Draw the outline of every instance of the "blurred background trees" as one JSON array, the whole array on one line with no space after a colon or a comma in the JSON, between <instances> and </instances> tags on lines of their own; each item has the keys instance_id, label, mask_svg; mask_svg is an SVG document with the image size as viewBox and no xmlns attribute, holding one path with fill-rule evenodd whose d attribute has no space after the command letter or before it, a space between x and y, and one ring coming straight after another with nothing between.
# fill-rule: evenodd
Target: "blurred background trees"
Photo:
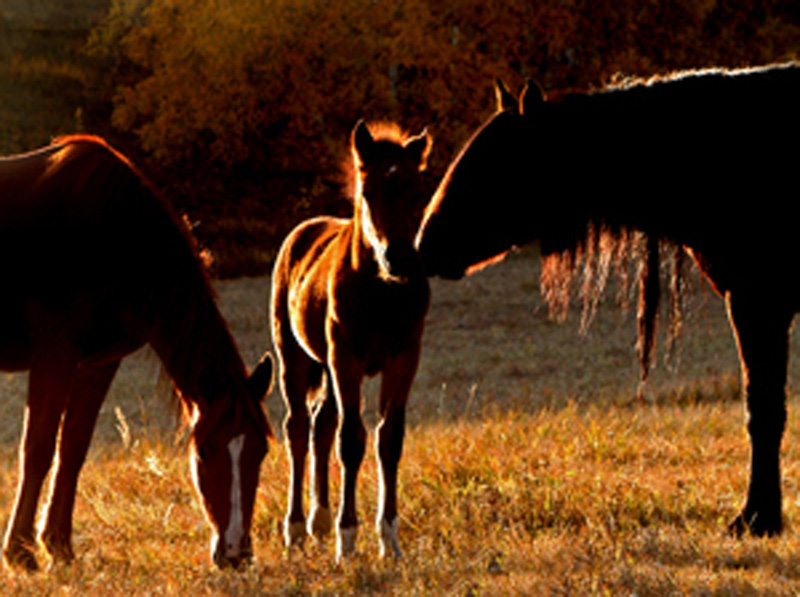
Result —
<instances>
[{"instance_id":1,"label":"blurred background trees","mask_svg":"<svg viewBox=\"0 0 800 597\"><path fill-rule=\"evenodd\" d=\"M215 255L217 274L225 276L265 272L282 237L297 221L313 213L347 211L339 183L350 129L359 118L395 120L415 132L427 126L435 140L431 166L431 186L469 134L493 111L492 80L499 76L518 89L527 77L537 79L545 89L599 86L616 73L646 75L682 68L754 65L795 58L800 50L800 7L795 0L504 0L176 0L109 0L106 15L90 29L79 54L81 97L76 125L102 133L135 157L197 225L196 233Z\"/></svg>"}]
</instances>

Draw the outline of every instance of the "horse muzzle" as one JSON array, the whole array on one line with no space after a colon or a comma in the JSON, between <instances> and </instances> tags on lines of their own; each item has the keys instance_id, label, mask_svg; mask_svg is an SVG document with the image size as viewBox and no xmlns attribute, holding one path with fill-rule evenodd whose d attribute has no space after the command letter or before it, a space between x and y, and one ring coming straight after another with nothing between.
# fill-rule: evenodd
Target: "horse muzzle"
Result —
<instances>
[{"instance_id":1,"label":"horse muzzle","mask_svg":"<svg viewBox=\"0 0 800 597\"><path fill-rule=\"evenodd\" d=\"M382 261L387 274L392 278L404 281L420 270L420 263L419 256L412 243L406 240L395 240L390 242L383 252Z\"/></svg>"},{"instance_id":2,"label":"horse muzzle","mask_svg":"<svg viewBox=\"0 0 800 597\"><path fill-rule=\"evenodd\" d=\"M226 568L239 569L247 566L252 562L253 556L252 540L248 534L242 540L238 550L234 549L230 546L224 545L224 541L217 541L213 547L212 558L215 564L221 569L228 569Z\"/></svg>"},{"instance_id":3,"label":"horse muzzle","mask_svg":"<svg viewBox=\"0 0 800 597\"><path fill-rule=\"evenodd\" d=\"M464 268L459 266L453 262L452 255L450 254L451 248L438 246L430 240L430 236L421 235L418 244L418 253L426 275L430 277L438 276L445 279L456 280L463 278L465 274Z\"/></svg>"}]
</instances>

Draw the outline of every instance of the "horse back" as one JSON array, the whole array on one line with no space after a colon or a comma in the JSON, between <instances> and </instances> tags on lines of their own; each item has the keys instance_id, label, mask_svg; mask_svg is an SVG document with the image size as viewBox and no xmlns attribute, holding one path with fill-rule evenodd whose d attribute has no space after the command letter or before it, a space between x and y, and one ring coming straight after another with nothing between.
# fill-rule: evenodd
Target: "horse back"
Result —
<instances>
[{"instance_id":1,"label":"horse back","mask_svg":"<svg viewBox=\"0 0 800 597\"><path fill-rule=\"evenodd\" d=\"M176 271L185 273L200 266L175 217L126 158L97 137L80 136L61 139L50 146L27 154L0 159L0 266L7 282L0 303L0 368L24 368L33 322L29 314L32 305L58 316L86 355L107 351L110 346L125 352L143 342L146 323L154 316L157 298L176 285Z\"/></svg>"},{"instance_id":2,"label":"horse back","mask_svg":"<svg viewBox=\"0 0 800 597\"><path fill-rule=\"evenodd\" d=\"M293 334L296 339L314 359L324 363L326 356L325 324L329 303L328 290L331 276L335 275L338 266L346 256L349 246L348 229L352 227L350 220L325 216L321 216L306 221L297 226L284 240L275 263L273 274L271 311L276 342L281 342L281 330Z\"/></svg>"}]
</instances>

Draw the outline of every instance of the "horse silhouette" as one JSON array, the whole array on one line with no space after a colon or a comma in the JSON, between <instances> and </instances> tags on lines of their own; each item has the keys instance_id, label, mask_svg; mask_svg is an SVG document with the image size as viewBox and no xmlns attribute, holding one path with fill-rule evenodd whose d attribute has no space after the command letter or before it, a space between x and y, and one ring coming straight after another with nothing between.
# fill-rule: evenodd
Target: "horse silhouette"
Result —
<instances>
[{"instance_id":1,"label":"horse silhouette","mask_svg":"<svg viewBox=\"0 0 800 597\"><path fill-rule=\"evenodd\" d=\"M427 133L408 138L396 128L360 122L351 135L352 167L356 182L352 218L318 217L301 223L285 238L274 267L271 306L272 331L279 365L279 381L290 413L286 425L292 472L285 529L286 545L301 543L306 533L303 505L304 462L311 442L311 510L307 533L320 537L328 533L331 525L328 492L329 454L337 427L343 480L337 527L336 560L354 551L357 525L355 494L357 474L364 454L366 433L360 415L362 378L382 373L379 402L381 421L376 438L376 450L381 473L379 509L376 521L381 553L401 554L397 534L397 471L402 449L406 401L418 365L424 320L429 302L429 286L413 244L427 199L421 177L432 142ZM309 422L309 402L313 403L313 421Z\"/></svg>"},{"instance_id":2,"label":"horse silhouette","mask_svg":"<svg viewBox=\"0 0 800 597\"><path fill-rule=\"evenodd\" d=\"M20 450L19 485L4 545L5 561L34 571L37 567L34 521L43 480L55 461L54 479L41 540L55 560L72 561L71 531L76 485L100 408L122 358L147 343L153 347L175 384L185 405L194 413L191 462L194 481L212 531L212 558L219 566L236 565L252 556L250 528L260 465L266 453L270 429L260 403L272 382L272 365L268 353L250 377L214 301L214 296L188 230L124 156L96 137L72 135L31 153L0 159L0 261L5 280L0 299L0 368L7 371L30 370L29 391Z\"/></svg>"},{"instance_id":3,"label":"horse silhouette","mask_svg":"<svg viewBox=\"0 0 800 597\"><path fill-rule=\"evenodd\" d=\"M800 303L799 289L791 273L797 250L798 203L789 196L795 182L797 154L793 144L800 135L800 66L793 63L751 69L686 72L648 80L629 79L593 92L544 93L532 82L518 99L497 82L498 111L473 135L449 168L426 211L417 243L428 274L454 278L513 247L539 239L544 260L542 290L553 303L564 303L572 278L604 280L611 263L636 245L635 257L640 260L639 315L640 357L646 378L659 297L659 247L673 255L673 291L680 293L681 248L685 249L725 301L739 351L751 446L750 482L745 506L729 527L736 534L774 535L782 529L779 450L786 421L786 384L789 328Z\"/></svg>"}]
</instances>

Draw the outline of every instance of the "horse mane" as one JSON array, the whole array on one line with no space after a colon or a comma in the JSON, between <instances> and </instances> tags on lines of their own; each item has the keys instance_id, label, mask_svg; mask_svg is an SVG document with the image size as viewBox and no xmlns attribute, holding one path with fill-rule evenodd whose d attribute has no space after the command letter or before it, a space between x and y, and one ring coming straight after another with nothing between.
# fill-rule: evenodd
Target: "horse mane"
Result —
<instances>
[{"instance_id":1,"label":"horse mane","mask_svg":"<svg viewBox=\"0 0 800 597\"><path fill-rule=\"evenodd\" d=\"M613 270L618 283L617 299L624 309L628 307L631 288L637 287L638 352L643 381L647 379L655 348L655 337L663 285L666 291L663 297L668 301L666 345L668 356L674 356L683 326L683 309L690 260L686 259L682 248L657 221L632 221L622 225L622 214L606 214L590 205L576 205L568 222L561 222L542 239L543 267L541 281L542 292L554 317L563 318L570 302L575 299L582 304L581 328L585 330L593 317L609 276ZM702 98L724 79L734 79L741 75L774 76L776 70L797 67L797 61L776 65L742 68L712 68L677 71L645 77L616 75L599 88L584 90L567 90L548 93L547 102L568 102L580 107L595 102L616 102L620 98L619 106L627 106L628 97L632 103L639 94L658 93L653 87L664 85L664 92L670 93L672 84L690 85L693 93Z\"/></svg>"},{"instance_id":2,"label":"horse mane","mask_svg":"<svg viewBox=\"0 0 800 597\"><path fill-rule=\"evenodd\" d=\"M681 246L639 229L616 225L591 217L584 225L583 232L568 240L561 237L558 250L548 246L544 239L542 249L541 291L552 318L564 320L574 296L582 306L580 328L582 334L590 327L612 272L617 282L616 300L626 312L630 307L632 289L637 286L636 313L638 326L637 347L642 383L647 380L655 351L655 337L661 297L661 275L663 269L668 280L668 317L666 343L666 352L670 357L675 354L682 329L687 269Z\"/></svg>"},{"instance_id":3,"label":"horse mane","mask_svg":"<svg viewBox=\"0 0 800 597\"><path fill-rule=\"evenodd\" d=\"M787 62L747 67L732 68L726 67L712 67L676 70L647 76L630 75L619 72L614 73L602 88L609 90L623 90L635 87L646 87L661 83L667 83L687 79L714 76L735 76L746 74L761 73L779 68L797 66L798 62Z\"/></svg>"},{"instance_id":4,"label":"horse mane","mask_svg":"<svg viewBox=\"0 0 800 597\"><path fill-rule=\"evenodd\" d=\"M548 102L557 102L599 94L647 88L657 85L687 80L706 81L710 78L723 77L735 77L741 75L764 73L769 74L777 69L797 67L800 61L788 61L763 65L733 68L725 67L712 67L676 70L644 76L640 75L634 75L618 71L612 74L598 85L589 85L586 89L576 88L570 88L547 91L546 98Z\"/></svg>"}]
</instances>

